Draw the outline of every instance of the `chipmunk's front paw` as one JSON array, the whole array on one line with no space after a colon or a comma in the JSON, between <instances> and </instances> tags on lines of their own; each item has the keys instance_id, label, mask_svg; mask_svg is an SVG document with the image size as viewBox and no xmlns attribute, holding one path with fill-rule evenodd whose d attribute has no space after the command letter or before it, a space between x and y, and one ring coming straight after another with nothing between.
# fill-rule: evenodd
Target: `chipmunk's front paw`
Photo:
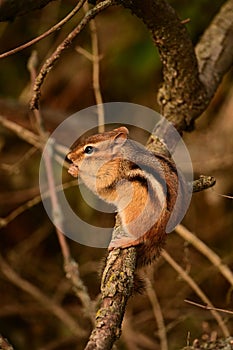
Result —
<instances>
[{"instance_id":1,"label":"chipmunk's front paw","mask_svg":"<svg viewBox=\"0 0 233 350\"><path fill-rule=\"evenodd\" d=\"M73 177L77 178L78 176L78 167L73 164L69 167L68 172L68 173L72 175Z\"/></svg>"}]
</instances>

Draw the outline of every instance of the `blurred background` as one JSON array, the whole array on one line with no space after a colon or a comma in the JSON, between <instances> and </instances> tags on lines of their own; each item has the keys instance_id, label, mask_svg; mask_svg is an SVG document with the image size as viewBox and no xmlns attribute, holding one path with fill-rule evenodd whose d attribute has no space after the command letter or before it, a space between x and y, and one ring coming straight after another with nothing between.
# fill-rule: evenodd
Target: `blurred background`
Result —
<instances>
[{"instance_id":1,"label":"blurred background","mask_svg":"<svg viewBox=\"0 0 233 350\"><path fill-rule=\"evenodd\" d=\"M82 307L63 271L63 259L55 231L39 199L38 171L41 153L4 126L0 125L0 225L0 252L4 260L0 262L0 331L14 346L16 350L35 349L48 350L83 349L92 328L91 322L83 312ZM233 161L233 85L232 81L233 71L230 71L225 77L208 109L196 123L196 130L183 136L192 159L195 176L202 174L215 176L217 181L215 188L200 193L194 194L183 224L222 258L223 262L233 268L233 221L232 208L233 183L232 179ZM162 80L161 65L157 51L145 26L128 11L120 7L112 7L97 16L96 23L101 57L100 66L100 85L104 102L132 102L157 110L156 94ZM90 30L87 26L69 49L64 52L42 86L41 107L46 128L50 133L64 120L73 113L95 104L92 80L92 63L76 49L81 47L90 52L91 48ZM169 349L178 349L204 334L221 336L222 332L210 312L186 303L185 298L204 304L190 287L162 257L149 269L152 286L158 298L166 326ZM21 52L0 60L0 115L33 132L37 133L28 104L32 94L30 76L27 65L33 50L37 52L39 68L83 16L83 12L76 15L60 30ZM233 311L233 296L232 286L222 275L200 252L174 232L168 236L166 249L173 258L195 281L216 307ZM74 0L54 1L42 9L0 24L0 45L1 53L13 48L39 35L59 21L77 4ZM146 292L132 297L128 305L121 339L117 342L118 349L160 349L157 324L153 312L151 301ZM194 45L224 2L219 0L198 0L192 3L182 0L171 0L171 4L176 10L182 20L190 19L187 26ZM80 274L92 299L97 298L100 288L100 276L106 250L87 247L67 239L72 255L80 266ZM85 332L81 336L74 335L67 325L42 303L37 301L27 290L27 281L74 318ZM94 212L84 208L84 214L91 222L106 223L106 216L96 217ZM223 313L222 316L231 332L233 328L232 315ZM71 186L66 192L72 204L78 202ZM72 181L71 177L65 173L63 182Z\"/></svg>"}]
</instances>

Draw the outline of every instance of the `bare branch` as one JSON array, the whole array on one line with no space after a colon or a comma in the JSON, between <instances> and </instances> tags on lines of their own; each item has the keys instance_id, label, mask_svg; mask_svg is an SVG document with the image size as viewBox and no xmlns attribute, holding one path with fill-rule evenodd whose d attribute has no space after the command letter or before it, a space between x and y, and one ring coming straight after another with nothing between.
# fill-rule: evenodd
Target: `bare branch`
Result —
<instances>
[{"instance_id":1,"label":"bare branch","mask_svg":"<svg viewBox=\"0 0 233 350\"><path fill-rule=\"evenodd\" d=\"M80 327L72 317L62 308L51 299L44 294L35 286L28 281L24 279L16 273L0 254L0 259L1 271L4 276L15 285L30 295L54 315L63 323L69 328L71 332L81 337L85 336L86 331Z\"/></svg>"},{"instance_id":2,"label":"bare branch","mask_svg":"<svg viewBox=\"0 0 233 350\"><path fill-rule=\"evenodd\" d=\"M120 4L128 8L144 22L150 31L154 41L159 51L161 61L163 65L163 84L159 92L158 97L162 115L174 124L178 131L186 130L191 127L193 118L199 116L203 109L207 105L205 91L199 79L198 66L192 42L186 29L172 7L168 4L166 0L149 0L143 1L137 0L133 1L129 0L116 0L116 3Z\"/></svg>"},{"instance_id":3,"label":"bare branch","mask_svg":"<svg viewBox=\"0 0 233 350\"><path fill-rule=\"evenodd\" d=\"M5 164L7 163L0 164L0 169L2 169L6 171L10 174L18 174L20 171L20 169L25 162L29 159L37 152L37 148L33 147L31 147L25 154L12 164Z\"/></svg>"},{"instance_id":4,"label":"bare branch","mask_svg":"<svg viewBox=\"0 0 233 350\"><path fill-rule=\"evenodd\" d=\"M218 323L221 330L226 337L230 335L230 333L222 318L219 314L214 308L213 304L211 302L208 298L196 283L185 271L181 266L177 264L171 256L165 251L164 250L161 254L164 258L174 269L187 283L192 289L201 299L205 303L211 306L212 308L210 311Z\"/></svg>"},{"instance_id":5,"label":"bare branch","mask_svg":"<svg viewBox=\"0 0 233 350\"><path fill-rule=\"evenodd\" d=\"M103 100L100 87L100 58L98 41L97 28L96 23L94 18L93 20L91 20L89 25L90 27L91 38L92 46L92 50L93 60L92 58L93 68L92 77L95 100L97 105L98 119L98 131L100 132L104 132L104 115Z\"/></svg>"},{"instance_id":6,"label":"bare branch","mask_svg":"<svg viewBox=\"0 0 233 350\"><path fill-rule=\"evenodd\" d=\"M91 300L87 289L82 280L79 273L79 267L76 261L72 259L68 259L70 260L65 260L64 265L64 269L66 273L66 277L71 281L74 291L76 295L80 300L82 304L84 311L85 316L87 316L91 321L94 325L94 304ZM59 243L62 244L63 242Z\"/></svg>"},{"instance_id":7,"label":"bare branch","mask_svg":"<svg viewBox=\"0 0 233 350\"><path fill-rule=\"evenodd\" d=\"M129 0L115 0L116 3L128 8L144 22L152 34L155 43L158 49L163 67L163 84L158 94L158 102L159 100L162 115L172 122L179 132L190 130L193 126L195 119L201 115L208 105L225 73L228 71L233 61L232 41L233 35L233 0L228 0L204 34L196 48L197 58L190 38L184 25L177 15L172 7L168 4L166 0L147 0L143 1L137 0L133 1ZM163 135L166 135L166 130L163 130Z\"/></svg>"},{"instance_id":8,"label":"bare branch","mask_svg":"<svg viewBox=\"0 0 233 350\"><path fill-rule=\"evenodd\" d=\"M161 350L168 350L168 345L167 338L166 329L162 312L156 293L152 285L151 281L147 276L145 280L146 282L146 286L147 294L152 306L154 315L157 322L158 328L158 333L160 340L160 342Z\"/></svg>"},{"instance_id":9,"label":"bare branch","mask_svg":"<svg viewBox=\"0 0 233 350\"><path fill-rule=\"evenodd\" d=\"M208 305L203 305L189 300L185 300L185 302L190 303L188 304L194 305L203 309L208 310L213 310L221 312L226 313L233 315L233 311L223 309L219 308L215 308L214 306L214 308Z\"/></svg>"},{"instance_id":10,"label":"bare branch","mask_svg":"<svg viewBox=\"0 0 233 350\"><path fill-rule=\"evenodd\" d=\"M109 253L104 271L102 276L101 291L101 304L96 314L96 323L85 349L86 350L92 350L96 349L101 350L110 350L114 342L120 337L121 331L121 325L127 302L132 293L133 287L134 273L136 261L136 249L132 247L127 249L115 249Z\"/></svg>"},{"instance_id":11,"label":"bare branch","mask_svg":"<svg viewBox=\"0 0 233 350\"><path fill-rule=\"evenodd\" d=\"M108 7L113 4L113 0L106 0L95 6L93 9L88 11L84 17L71 33L67 36L50 57L46 61L42 67L36 79L33 90L34 90L34 93L30 103L31 110L38 109L39 103L40 93L40 89L47 75L54 66L57 61L64 50L70 47L73 41L76 37L85 27L89 22L89 21L102 11Z\"/></svg>"},{"instance_id":12,"label":"bare branch","mask_svg":"<svg viewBox=\"0 0 233 350\"><path fill-rule=\"evenodd\" d=\"M226 72L229 70L233 62L233 52L232 48L233 34L233 0L228 0L223 6L210 25L205 31L195 49L198 61L200 79L204 86L207 93L208 102L212 98Z\"/></svg>"},{"instance_id":13,"label":"bare branch","mask_svg":"<svg viewBox=\"0 0 233 350\"><path fill-rule=\"evenodd\" d=\"M14 210L9 214L5 217L0 217L0 228L7 226L10 222L14 220L17 216L21 214L28 209L36 205L41 202L41 197L42 196L38 195L20 206Z\"/></svg>"},{"instance_id":14,"label":"bare branch","mask_svg":"<svg viewBox=\"0 0 233 350\"><path fill-rule=\"evenodd\" d=\"M190 243L200 252L216 267L229 283L233 286L233 274L229 267L223 263L219 256L212 250L202 241L196 236L192 233L186 228L182 225L178 225L175 230L180 236L188 242Z\"/></svg>"},{"instance_id":15,"label":"bare branch","mask_svg":"<svg viewBox=\"0 0 233 350\"><path fill-rule=\"evenodd\" d=\"M99 45L98 41L97 28L95 19L92 19L89 24L91 39L92 53L90 53L86 50L81 47L76 47L76 51L80 53L85 57L92 62L92 79L95 101L96 101L98 117L98 131L100 132L104 132L104 115L103 100L101 91L100 86L100 64L101 56L99 53ZM88 12L89 8L87 4L85 4L84 9L86 13Z\"/></svg>"},{"instance_id":16,"label":"bare branch","mask_svg":"<svg viewBox=\"0 0 233 350\"><path fill-rule=\"evenodd\" d=\"M70 280L72 284L75 289L76 294L81 301L86 314L93 322L93 313L91 300L88 293L87 289L80 277L78 264L73 260L71 255L70 250L65 237L63 233L64 231L64 216L58 200L55 183L54 170L52 166L51 159L51 154L53 154L53 140L50 140L47 150L43 152L46 174L48 182L48 189L50 196L53 214L53 222L54 222L58 240L60 245L63 257L64 269L66 273L66 277ZM34 117L39 134L42 140L46 138L47 133L45 129L44 122L42 115L39 110L35 109L34 112ZM35 59L32 58L30 64L28 62L28 70L29 68L32 84L34 82L36 75L36 67L34 63ZM60 147L60 151L64 151L63 147Z\"/></svg>"},{"instance_id":17,"label":"bare branch","mask_svg":"<svg viewBox=\"0 0 233 350\"><path fill-rule=\"evenodd\" d=\"M12 121L11 121L0 115L0 124L12 131L19 137L30 144L31 144L37 148L41 149L44 145L41 141L38 135L37 135L23 127L16 123Z\"/></svg>"},{"instance_id":18,"label":"bare branch","mask_svg":"<svg viewBox=\"0 0 233 350\"><path fill-rule=\"evenodd\" d=\"M55 25L45 32L39 36L19 46L14 49L8 51L1 54L0 55L0 59L11 55L21 51L26 48L31 46L36 43L45 38L49 35L56 31L60 30L62 26L70 20L80 9L83 5L86 0L81 0L83 1L79 1L78 3L72 11L63 19Z\"/></svg>"},{"instance_id":19,"label":"bare branch","mask_svg":"<svg viewBox=\"0 0 233 350\"><path fill-rule=\"evenodd\" d=\"M0 217L0 228L4 227L6 226L18 216L27 210L33 207L41 202L41 196L42 194L43 198L49 198L51 192L47 191L46 192L39 194L33 198L26 202L21 205L17 208L11 212L5 217ZM76 181L72 181L65 183L61 186L56 186L56 191L61 191L72 186L77 186L77 181L75 180ZM38 191L39 193L39 188Z\"/></svg>"}]
</instances>

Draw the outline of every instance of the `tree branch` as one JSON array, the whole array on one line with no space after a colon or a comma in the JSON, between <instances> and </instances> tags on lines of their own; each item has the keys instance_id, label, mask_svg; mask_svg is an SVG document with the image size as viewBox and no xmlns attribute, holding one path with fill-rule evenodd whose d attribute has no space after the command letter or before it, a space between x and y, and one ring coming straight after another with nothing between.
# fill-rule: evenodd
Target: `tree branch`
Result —
<instances>
[{"instance_id":1,"label":"tree branch","mask_svg":"<svg viewBox=\"0 0 233 350\"><path fill-rule=\"evenodd\" d=\"M183 280L187 282L187 283L192 289L200 298L202 301L211 307L210 311L218 323L219 326L224 336L226 337L230 336L230 332L221 316L215 309L213 305L209 299L201 289L196 283L187 273L181 266L177 264L173 258L164 250L162 253L163 258L167 261L172 268L181 276Z\"/></svg>"},{"instance_id":2,"label":"tree branch","mask_svg":"<svg viewBox=\"0 0 233 350\"><path fill-rule=\"evenodd\" d=\"M233 0L228 0L222 7L219 12L215 17L210 25L204 33L196 47L195 51L197 56L200 76L201 81L205 87L208 99L210 101L218 87L224 75L230 68L232 66L233 58L232 42L233 38Z\"/></svg>"},{"instance_id":3,"label":"tree branch","mask_svg":"<svg viewBox=\"0 0 233 350\"><path fill-rule=\"evenodd\" d=\"M8 56L16 53L19 52L24 49L31 46L41 40L45 38L49 35L56 31L60 30L64 24L68 22L80 9L83 5L83 2L85 1L79 1L78 3L71 12L55 25L53 26L42 34L31 40L15 48L0 54L0 58L4 58Z\"/></svg>"},{"instance_id":4,"label":"tree branch","mask_svg":"<svg viewBox=\"0 0 233 350\"><path fill-rule=\"evenodd\" d=\"M185 241L191 244L201 253L211 262L213 266L215 266L224 277L230 284L233 288L233 273L227 265L223 263L223 262L219 256L212 250L202 241L185 227L182 225L178 225L175 230L177 234L181 236Z\"/></svg>"},{"instance_id":5,"label":"tree branch","mask_svg":"<svg viewBox=\"0 0 233 350\"><path fill-rule=\"evenodd\" d=\"M109 253L104 271L102 276L101 289L101 304L96 314L96 323L85 349L86 350L91 350L95 349L102 350L110 350L115 341L120 337L121 331L121 325L123 318L128 298L131 296L133 288L134 272L136 264L136 248L134 247L124 249L115 249Z\"/></svg>"},{"instance_id":6,"label":"tree branch","mask_svg":"<svg viewBox=\"0 0 233 350\"><path fill-rule=\"evenodd\" d=\"M86 331L82 328L79 325L63 308L46 295L42 293L40 289L35 286L28 281L24 279L14 270L12 268L4 258L1 254L0 257L1 273L12 283L18 287L22 290L30 295L42 305L46 309L50 312L65 325L66 325L69 330L74 334L80 337L84 337L86 335Z\"/></svg>"},{"instance_id":7,"label":"tree branch","mask_svg":"<svg viewBox=\"0 0 233 350\"><path fill-rule=\"evenodd\" d=\"M209 188L214 186L216 182L216 179L212 176L207 176L201 175L199 179L193 181L192 184L192 191L193 193L202 191Z\"/></svg>"},{"instance_id":8,"label":"tree branch","mask_svg":"<svg viewBox=\"0 0 233 350\"><path fill-rule=\"evenodd\" d=\"M145 23L152 35L153 40L159 51L161 61L163 65L163 84L159 91L158 98L161 110L161 114L169 120L180 132L189 129L192 125L192 119L200 114L206 106L206 95L205 90L199 79L198 68L197 62L192 42L186 29L172 7L164 0L147 0L143 1L137 0L133 1L129 0L116 0L116 3L120 4L128 8Z\"/></svg>"},{"instance_id":9,"label":"tree branch","mask_svg":"<svg viewBox=\"0 0 233 350\"><path fill-rule=\"evenodd\" d=\"M196 55L192 42L184 25L179 18L172 7L164 0L147 0L143 1L137 0L115 0L116 3L130 9L133 13L144 22L151 33L155 44L159 51L161 61L163 65L163 84L158 93L158 99L161 114L174 125L179 132L190 130L193 126L195 119L198 118L208 105L225 73L228 71L233 61L233 52L231 46L233 34L233 0L228 0L204 34L196 48ZM166 135L166 130L163 130L163 135Z\"/></svg>"},{"instance_id":10,"label":"tree branch","mask_svg":"<svg viewBox=\"0 0 233 350\"><path fill-rule=\"evenodd\" d=\"M64 50L70 47L76 37L85 27L89 22L92 19L103 10L113 4L113 0L105 0L98 4L92 9L88 11L78 25L76 26L56 49L50 57L46 61L42 67L35 81L34 88L33 86L34 93L30 102L30 109L34 110L39 108L39 100L41 92L40 91L42 85L47 75L54 66L57 61L60 57Z\"/></svg>"}]
</instances>

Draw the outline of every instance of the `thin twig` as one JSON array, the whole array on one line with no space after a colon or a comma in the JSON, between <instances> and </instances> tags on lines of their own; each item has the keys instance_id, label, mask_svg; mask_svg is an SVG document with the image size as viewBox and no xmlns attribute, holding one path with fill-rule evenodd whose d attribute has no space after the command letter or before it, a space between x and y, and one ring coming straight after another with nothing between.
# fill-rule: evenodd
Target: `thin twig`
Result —
<instances>
[{"instance_id":1,"label":"thin twig","mask_svg":"<svg viewBox=\"0 0 233 350\"><path fill-rule=\"evenodd\" d=\"M82 302L83 308L86 314L90 319L93 323L93 313L91 300L88 293L87 289L80 277L78 264L72 258L68 244L66 239L63 233L65 231L63 228L65 219L57 196L56 187L54 178L54 171L51 160L51 155L54 154L53 143L54 143L52 139L49 139L47 146L47 151L43 152L44 157L43 159L45 164L46 174L48 182L48 189L50 194L50 198L52 207L53 222L55 225L57 236L61 249L63 257L64 265L64 269L66 273L66 277L70 280L75 290L76 294ZM37 127L42 140L46 139L47 133L45 129L44 122L43 118L39 110L35 109L34 114ZM32 83L36 74L36 66L32 64L29 66ZM59 151L63 151L62 146Z\"/></svg>"},{"instance_id":2,"label":"thin twig","mask_svg":"<svg viewBox=\"0 0 233 350\"><path fill-rule=\"evenodd\" d=\"M76 295L80 300L83 306L84 312L86 316L90 319L93 325L94 325L94 302L92 302L88 293L88 291L81 278L79 272L79 267L77 263L74 259L70 260L67 260L64 265L64 268L66 273L66 277L71 281L74 291Z\"/></svg>"},{"instance_id":3,"label":"thin twig","mask_svg":"<svg viewBox=\"0 0 233 350\"><path fill-rule=\"evenodd\" d=\"M161 350L168 350L168 345L167 338L166 329L162 312L157 295L154 288L152 287L152 283L148 277L145 278L146 286L146 291L152 306L154 315L157 322L158 328L158 333L160 340L160 346Z\"/></svg>"},{"instance_id":4,"label":"thin twig","mask_svg":"<svg viewBox=\"0 0 233 350\"><path fill-rule=\"evenodd\" d=\"M41 202L41 196L39 195L37 196L23 204L14 210L8 215L5 217L1 217L0 220L0 228L7 226L10 222L14 220L17 216L21 214L28 209L29 209Z\"/></svg>"},{"instance_id":5,"label":"thin twig","mask_svg":"<svg viewBox=\"0 0 233 350\"><path fill-rule=\"evenodd\" d=\"M93 58L93 55L88 51L80 46L76 46L75 49L75 50L86 58L90 61L92 62Z\"/></svg>"},{"instance_id":6,"label":"thin twig","mask_svg":"<svg viewBox=\"0 0 233 350\"><path fill-rule=\"evenodd\" d=\"M47 224L41 224L38 229L37 229L31 234L14 246L14 247L7 255L9 261L14 263L14 266L18 266L18 264L23 262L22 260L22 256L24 257L30 252L36 249L36 248L42 241L46 239L51 232L51 224L45 223Z\"/></svg>"},{"instance_id":7,"label":"thin twig","mask_svg":"<svg viewBox=\"0 0 233 350\"><path fill-rule=\"evenodd\" d=\"M12 121L7 119L6 117L0 115L0 124L9 130L13 132L21 139L32 145L36 148L40 150L44 148L46 142L49 135L45 132L44 137L42 137ZM55 150L65 156L67 153L69 149L65 146L61 144L55 142L54 146ZM37 112L36 119L37 117L37 124L40 123L44 123L39 121L40 117Z\"/></svg>"},{"instance_id":8,"label":"thin twig","mask_svg":"<svg viewBox=\"0 0 233 350\"><path fill-rule=\"evenodd\" d=\"M233 195L229 195L218 193L216 190L212 189L214 193L218 195L219 196L229 199L233 199Z\"/></svg>"},{"instance_id":9,"label":"thin twig","mask_svg":"<svg viewBox=\"0 0 233 350\"><path fill-rule=\"evenodd\" d=\"M93 321L92 305L91 300L88 294L87 289L81 279L79 273L79 268L77 263L72 259L70 251L65 237L62 231L64 231L62 228L64 219L62 211L57 197L53 171L50 156L52 153L52 148L49 152L44 152L44 158L47 177L48 181L48 185L53 212L53 220L55 227L58 239L61 249L64 261L64 269L66 273L67 278L71 280L72 284L75 288L76 294L81 301L86 314ZM52 147L52 145L49 146Z\"/></svg>"},{"instance_id":10,"label":"thin twig","mask_svg":"<svg viewBox=\"0 0 233 350\"><path fill-rule=\"evenodd\" d=\"M100 132L104 132L104 126L105 120L104 115L103 100L101 92L100 83L100 57L98 39L96 22L95 19L92 19L89 24L91 37L92 51L92 61L93 65L92 78L94 92L95 100L97 105L98 121L98 131ZM84 5L84 9L88 11L88 6Z\"/></svg>"},{"instance_id":11,"label":"thin twig","mask_svg":"<svg viewBox=\"0 0 233 350\"><path fill-rule=\"evenodd\" d=\"M76 47L76 51L80 53L85 57L92 62L93 69L92 70L92 78L94 94L95 100L97 105L98 119L98 131L100 132L104 132L104 115L103 100L100 87L100 61L102 57L99 53L99 46L98 41L97 28L95 19L92 19L89 24L90 29L91 39L92 53L90 53L86 50L81 47L80 46ZM88 3L84 5L85 14L86 13L87 13L89 9Z\"/></svg>"},{"instance_id":12,"label":"thin twig","mask_svg":"<svg viewBox=\"0 0 233 350\"><path fill-rule=\"evenodd\" d=\"M33 88L34 92L30 104L31 110L38 109L40 94L40 89L46 77L50 70L51 70L62 53L65 50L71 45L73 41L76 37L85 27L89 22L89 21L102 11L114 3L114 0L104 0L98 4L92 9L88 11L84 17L80 22L75 28L63 41L56 49L52 55L48 58L42 67L37 77Z\"/></svg>"},{"instance_id":13,"label":"thin twig","mask_svg":"<svg viewBox=\"0 0 233 350\"><path fill-rule=\"evenodd\" d=\"M0 124L1 124L8 129L14 132L18 137L31 144L37 148L41 149L44 145L41 141L40 137L32 132L23 127L16 123L7 119L4 117L0 115Z\"/></svg>"},{"instance_id":14,"label":"thin twig","mask_svg":"<svg viewBox=\"0 0 233 350\"><path fill-rule=\"evenodd\" d=\"M192 305L194 305L203 309L208 310L214 310L216 311L225 313L233 315L233 311L223 309L214 307L207 305L203 305L186 299L184 301Z\"/></svg>"},{"instance_id":15,"label":"thin twig","mask_svg":"<svg viewBox=\"0 0 233 350\"><path fill-rule=\"evenodd\" d=\"M190 243L209 260L220 272L233 287L233 274L229 267L223 263L220 257L212 250L201 240L187 229L187 228L180 224L180 225L177 226L175 230L177 234L178 234L184 239L188 242Z\"/></svg>"},{"instance_id":16,"label":"thin twig","mask_svg":"<svg viewBox=\"0 0 233 350\"><path fill-rule=\"evenodd\" d=\"M218 323L219 326L223 333L226 337L230 336L230 333L222 318L217 311L215 311L212 303L196 283L185 271L181 266L177 264L173 258L164 250L161 255L163 256L163 257L170 265L182 278L203 301L205 304L210 305L213 309L211 310L210 311Z\"/></svg>"},{"instance_id":17,"label":"thin twig","mask_svg":"<svg viewBox=\"0 0 233 350\"><path fill-rule=\"evenodd\" d=\"M37 73L37 67L38 63L37 52L34 50L33 50L27 64L27 68L30 74L30 78L32 89L33 92L33 87L36 79ZM39 110L34 110L34 114L33 112L36 127L37 129L37 131L41 138L43 140L47 138L48 134L45 129L44 121L41 114Z\"/></svg>"},{"instance_id":18,"label":"thin twig","mask_svg":"<svg viewBox=\"0 0 233 350\"><path fill-rule=\"evenodd\" d=\"M104 125L105 121L104 114L103 100L100 87L100 61L102 57L99 53L98 37L97 33L97 29L95 19L92 19L89 24L91 36L92 52L93 53L90 53L86 50L79 46L76 47L76 51L81 54L88 59L88 60L92 62L92 80L95 100L97 105L98 123L98 131L103 133L105 129ZM85 3L84 8L87 14L89 8L87 4L86 5Z\"/></svg>"},{"instance_id":19,"label":"thin twig","mask_svg":"<svg viewBox=\"0 0 233 350\"><path fill-rule=\"evenodd\" d=\"M36 77L36 71L38 64L38 54L36 50L34 50L32 51L27 63L27 68L30 74L30 80L32 84L35 81Z\"/></svg>"},{"instance_id":20,"label":"thin twig","mask_svg":"<svg viewBox=\"0 0 233 350\"><path fill-rule=\"evenodd\" d=\"M40 203L41 201L41 195L46 199L46 198L50 197L50 193L51 192L48 191L44 192L39 195L38 195L26 202L21 205L14 210L8 215L5 217L0 217L0 228L4 227L6 226L18 216L27 210ZM65 189L69 188L73 186L77 186L77 180L74 180L55 187L56 191L61 191Z\"/></svg>"},{"instance_id":21,"label":"thin twig","mask_svg":"<svg viewBox=\"0 0 233 350\"><path fill-rule=\"evenodd\" d=\"M85 2L87 0L82 0L78 2L78 3L70 13L59 22L48 30L42 34L31 40L27 42L26 43L4 53L0 54L0 59L11 55L21 51L28 47L29 47L36 43L45 38L49 35L56 31L60 30L62 26L70 20L81 8Z\"/></svg>"},{"instance_id":22,"label":"thin twig","mask_svg":"<svg viewBox=\"0 0 233 350\"><path fill-rule=\"evenodd\" d=\"M33 147L31 147L28 151L16 161L12 164L5 164L7 163L0 164L0 168L6 171L10 174L18 174L23 163L24 163L34 155L34 154L37 150L37 148Z\"/></svg>"},{"instance_id":23,"label":"thin twig","mask_svg":"<svg viewBox=\"0 0 233 350\"><path fill-rule=\"evenodd\" d=\"M18 274L12 268L0 254L0 261L1 271L5 277L15 285L30 295L35 299L60 320L64 324L69 328L71 332L79 336L79 337L83 337L86 335L86 331L80 327L74 319L61 307L57 304L50 298L48 297L39 289L28 281L24 279Z\"/></svg>"},{"instance_id":24,"label":"thin twig","mask_svg":"<svg viewBox=\"0 0 233 350\"><path fill-rule=\"evenodd\" d=\"M130 315L126 312L123 323L121 339L123 340L126 349L129 350L140 350L145 348L149 350L149 349L154 350L155 348L155 344L154 339L152 339L148 336L142 332L140 332L138 328L134 329L135 322L136 320L134 315Z\"/></svg>"}]
</instances>

